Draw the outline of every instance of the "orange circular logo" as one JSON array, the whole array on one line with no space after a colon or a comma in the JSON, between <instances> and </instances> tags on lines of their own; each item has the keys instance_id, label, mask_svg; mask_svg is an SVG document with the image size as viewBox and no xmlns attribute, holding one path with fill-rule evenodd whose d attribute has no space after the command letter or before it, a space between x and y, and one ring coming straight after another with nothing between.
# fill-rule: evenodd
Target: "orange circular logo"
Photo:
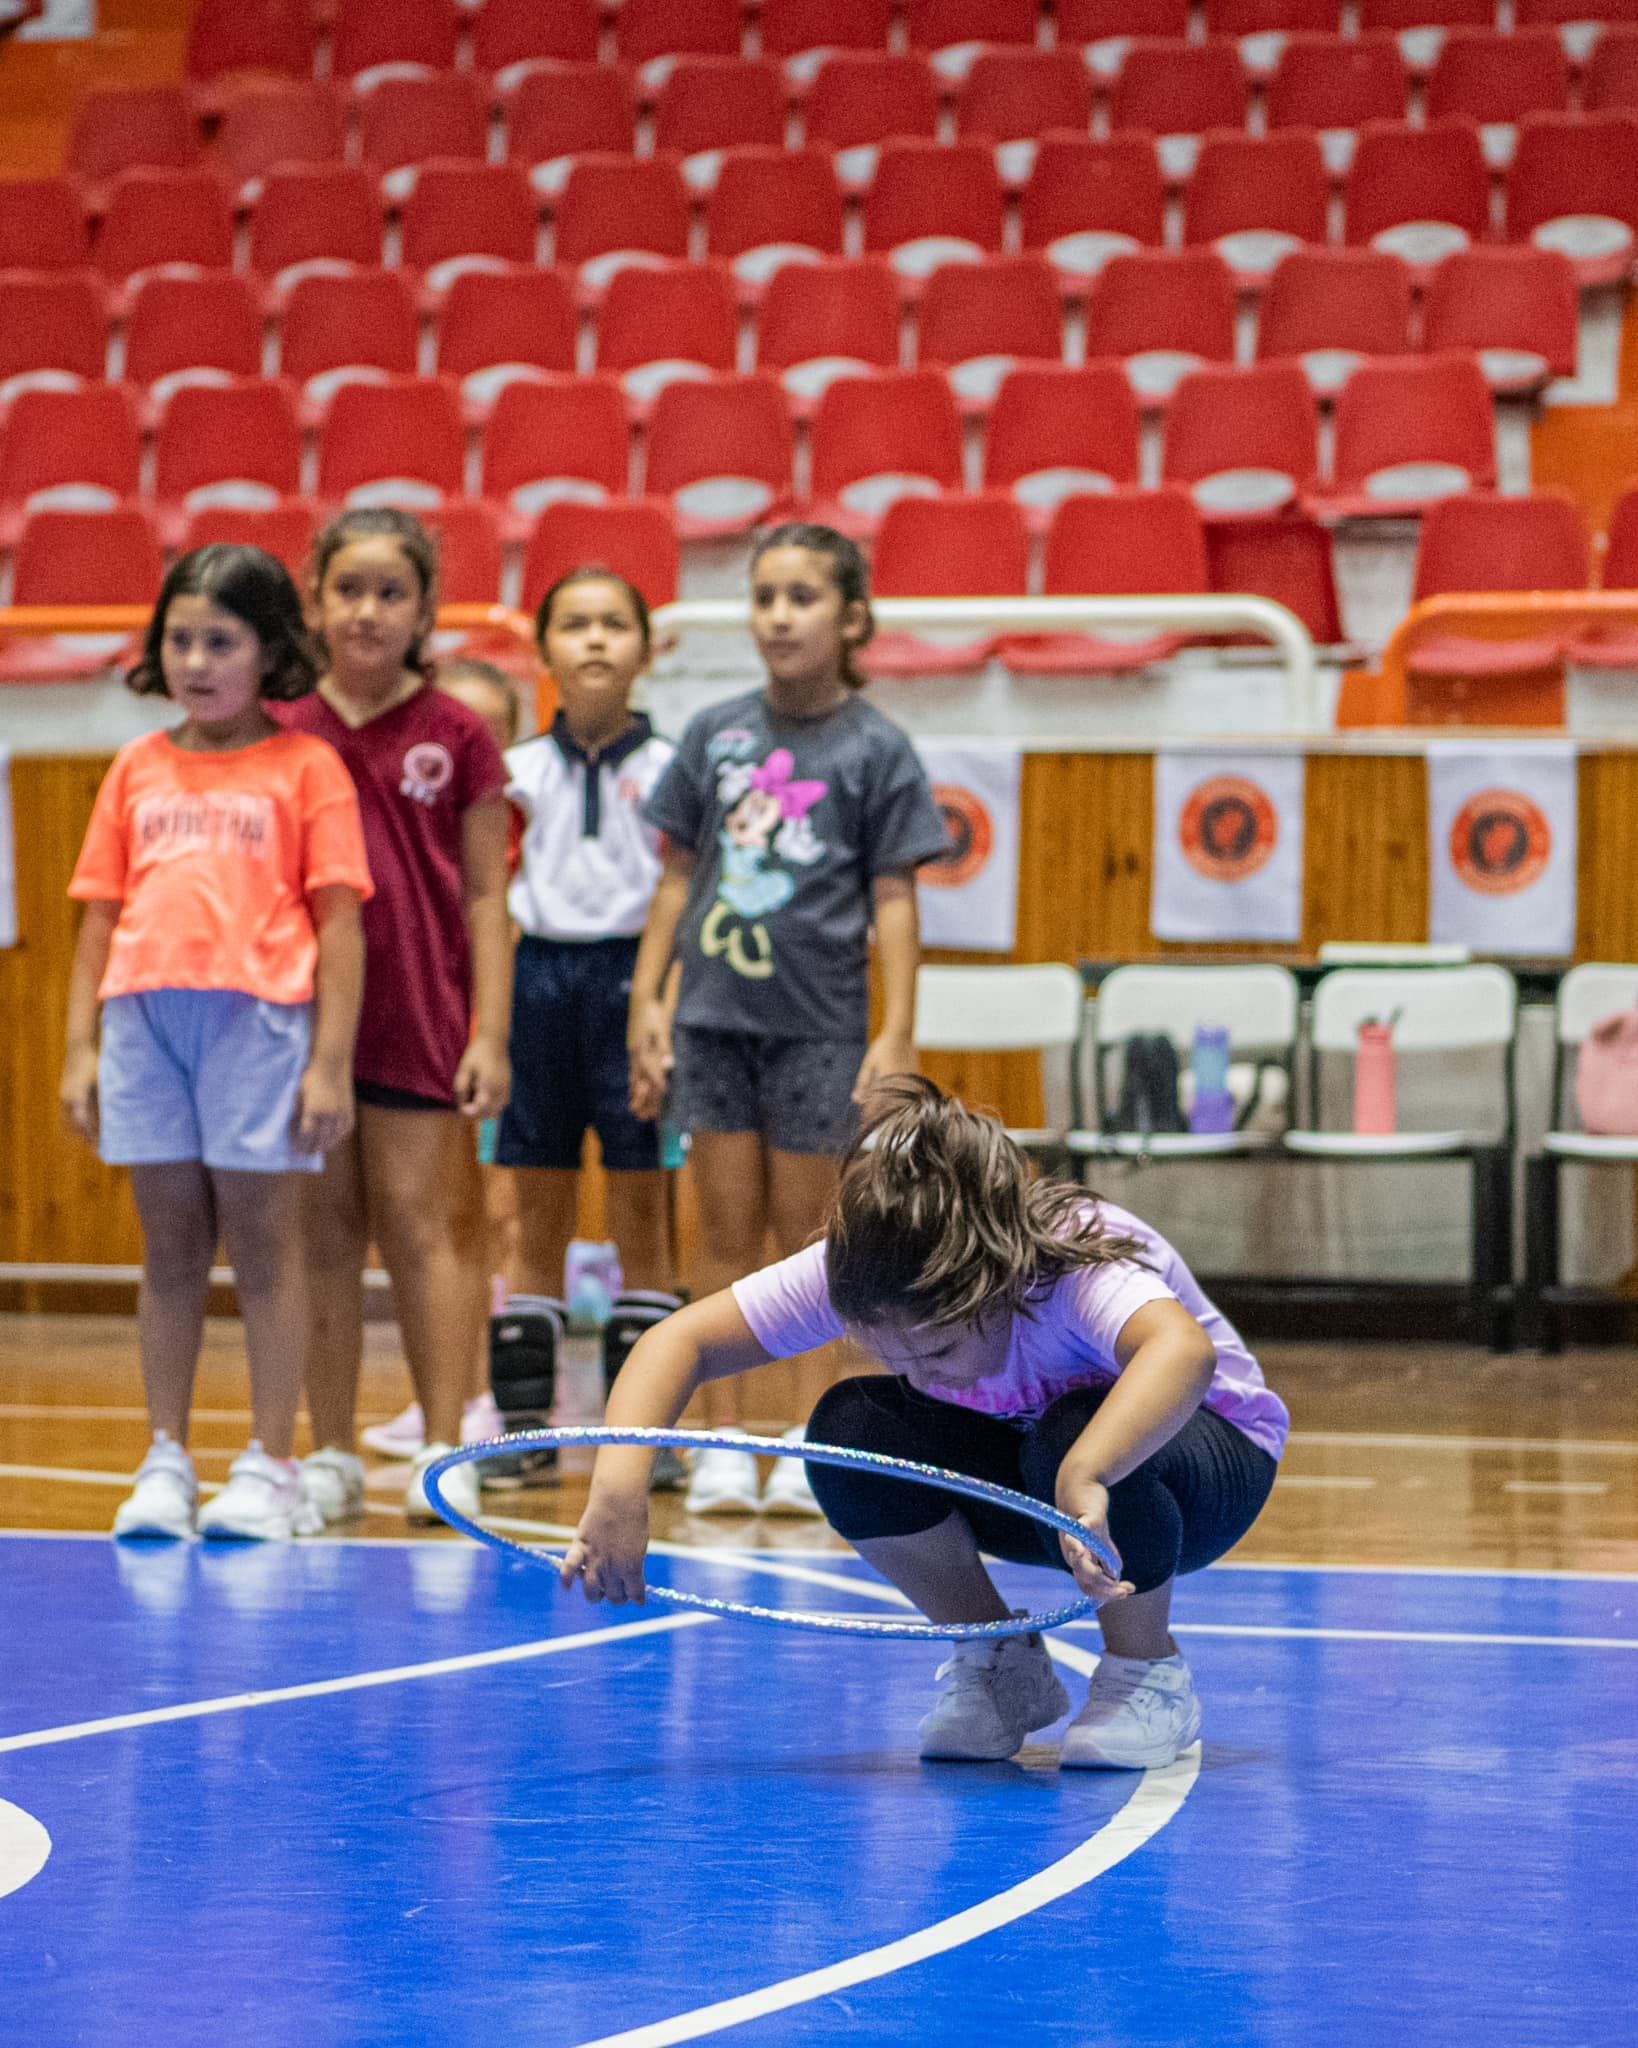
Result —
<instances>
[{"instance_id":1,"label":"orange circular logo","mask_svg":"<svg viewBox=\"0 0 1638 2048\"><path fill-rule=\"evenodd\" d=\"M972 882L986 865L994 846L994 827L987 807L971 790L955 785L934 785L931 792L945 823L949 844L946 851L920 869L918 879L923 885L938 888L957 888Z\"/></svg>"},{"instance_id":2,"label":"orange circular logo","mask_svg":"<svg viewBox=\"0 0 1638 2048\"><path fill-rule=\"evenodd\" d=\"M1552 834L1548 820L1540 808L1520 791L1495 787L1473 795L1454 820L1450 840L1450 856L1458 876L1471 890L1488 895L1510 895L1530 887L1543 873L1552 853Z\"/></svg>"},{"instance_id":3,"label":"orange circular logo","mask_svg":"<svg viewBox=\"0 0 1638 2048\"><path fill-rule=\"evenodd\" d=\"M1234 776L1211 777L1193 789L1179 822L1179 841L1188 864L1204 878L1220 882L1236 882L1255 874L1265 866L1275 851L1279 835L1277 812L1264 790L1250 779Z\"/></svg>"}]
</instances>

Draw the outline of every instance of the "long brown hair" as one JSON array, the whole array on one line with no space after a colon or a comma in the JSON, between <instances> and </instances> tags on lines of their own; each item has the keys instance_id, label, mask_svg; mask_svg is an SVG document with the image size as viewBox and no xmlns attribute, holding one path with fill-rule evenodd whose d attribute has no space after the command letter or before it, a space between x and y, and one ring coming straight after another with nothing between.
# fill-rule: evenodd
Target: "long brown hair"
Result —
<instances>
[{"instance_id":1,"label":"long brown hair","mask_svg":"<svg viewBox=\"0 0 1638 2048\"><path fill-rule=\"evenodd\" d=\"M924 1077L902 1076L881 1085L877 1106L846 1156L826 1232L829 1291L833 1306L848 1322L867 1327L905 1318L920 1326L973 1325L994 1311L1026 1315L1070 1271L1138 1257L1143 1246L1108 1229L1100 1219L1097 1198L1080 1185L1031 1176L1027 1160L994 1116L971 1111Z\"/></svg>"}]
</instances>

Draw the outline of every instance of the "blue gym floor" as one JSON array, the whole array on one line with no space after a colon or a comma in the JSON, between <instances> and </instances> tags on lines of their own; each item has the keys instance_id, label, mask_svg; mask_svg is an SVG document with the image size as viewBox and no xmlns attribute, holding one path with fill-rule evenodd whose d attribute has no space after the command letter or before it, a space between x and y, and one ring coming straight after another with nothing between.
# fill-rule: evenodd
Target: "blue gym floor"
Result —
<instances>
[{"instance_id":1,"label":"blue gym floor","mask_svg":"<svg viewBox=\"0 0 1638 2048\"><path fill-rule=\"evenodd\" d=\"M591 1610L539 1571L460 1543L312 1542L283 1548L127 1547L99 1538L17 1535L0 1542L0 2041L38 2048L232 2044L237 2048L394 2048L418 2042L569 2048L591 2043L1027 2043L1079 2048L1364 2048L1632 2048L1638 2034L1638 1579L1224 1567L1184 1583L1176 1617L1206 1707L1204 1749L1150 1776L1057 1773L1050 1739L1002 1766L924 1766L914 1752L937 1647L825 1637L666 1610ZM779 1554L656 1558L652 1576L735 1597L882 1613L879 1584L849 1558ZM1077 1705L1098 1637L1074 1628L1055 1638ZM1009 1588L1036 1602L1063 1581L1013 1570Z\"/></svg>"}]
</instances>

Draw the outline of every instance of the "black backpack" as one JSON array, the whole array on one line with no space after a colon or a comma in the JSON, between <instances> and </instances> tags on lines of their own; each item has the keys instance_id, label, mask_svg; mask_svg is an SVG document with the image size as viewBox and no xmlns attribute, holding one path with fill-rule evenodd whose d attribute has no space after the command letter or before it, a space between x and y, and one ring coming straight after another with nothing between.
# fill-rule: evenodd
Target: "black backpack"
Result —
<instances>
[{"instance_id":1,"label":"black backpack","mask_svg":"<svg viewBox=\"0 0 1638 2048\"><path fill-rule=\"evenodd\" d=\"M1181 1108L1179 1059L1171 1038L1163 1033L1142 1033L1129 1036L1124 1043L1123 1075L1119 1101L1106 1128L1114 1132L1146 1135L1183 1132L1187 1127Z\"/></svg>"}]
</instances>

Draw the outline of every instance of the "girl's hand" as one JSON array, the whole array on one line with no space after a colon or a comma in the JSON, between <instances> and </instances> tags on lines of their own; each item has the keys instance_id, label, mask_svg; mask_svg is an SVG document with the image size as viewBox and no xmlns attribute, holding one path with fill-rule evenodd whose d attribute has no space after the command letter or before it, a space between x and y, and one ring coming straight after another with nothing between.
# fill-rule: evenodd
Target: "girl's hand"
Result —
<instances>
[{"instance_id":1,"label":"girl's hand","mask_svg":"<svg viewBox=\"0 0 1638 2048\"><path fill-rule=\"evenodd\" d=\"M917 1058L913 1043L907 1035L895 1032L883 1032L869 1045L851 1096L855 1104L863 1105L878 1084L891 1076L917 1072Z\"/></svg>"},{"instance_id":2,"label":"girl's hand","mask_svg":"<svg viewBox=\"0 0 1638 2048\"><path fill-rule=\"evenodd\" d=\"M59 1088L59 1101L62 1114L68 1127L88 1142L96 1143L99 1124L98 1091L98 1053L95 1047L83 1046L70 1050L66 1057Z\"/></svg>"},{"instance_id":3,"label":"girl's hand","mask_svg":"<svg viewBox=\"0 0 1638 2048\"><path fill-rule=\"evenodd\" d=\"M560 1583L568 1591L579 1578L587 1601L645 1605L644 1560L649 1539L649 1509L647 1493L609 1492L593 1493L560 1569Z\"/></svg>"},{"instance_id":4,"label":"girl's hand","mask_svg":"<svg viewBox=\"0 0 1638 2048\"><path fill-rule=\"evenodd\" d=\"M306 1069L299 1085L294 1120L294 1137L297 1148L306 1153L328 1153L350 1135L355 1119L354 1099L350 1073L345 1068L317 1060Z\"/></svg>"},{"instance_id":5,"label":"girl's hand","mask_svg":"<svg viewBox=\"0 0 1638 2048\"><path fill-rule=\"evenodd\" d=\"M639 1120L654 1121L662 1112L674 1063L669 1009L661 1000L645 1002L634 1015L628 1035L630 1062L630 1107Z\"/></svg>"},{"instance_id":6,"label":"girl's hand","mask_svg":"<svg viewBox=\"0 0 1638 2048\"><path fill-rule=\"evenodd\" d=\"M511 1071L507 1049L480 1036L472 1039L457 1068L454 1089L457 1104L463 1114L484 1121L498 1115L508 1103L511 1085Z\"/></svg>"},{"instance_id":7,"label":"girl's hand","mask_svg":"<svg viewBox=\"0 0 1638 2048\"><path fill-rule=\"evenodd\" d=\"M1133 1584L1108 1574L1091 1550L1066 1535L1060 1537L1061 1551L1079 1589L1101 1605L1134 1593ZM1068 1489L1061 1489L1057 1503L1059 1510L1073 1517L1114 1553L1108 1522L1109 1498L1107 1489L1099 1483L1083 1481Z\"/></svg>"}]
</instances>

